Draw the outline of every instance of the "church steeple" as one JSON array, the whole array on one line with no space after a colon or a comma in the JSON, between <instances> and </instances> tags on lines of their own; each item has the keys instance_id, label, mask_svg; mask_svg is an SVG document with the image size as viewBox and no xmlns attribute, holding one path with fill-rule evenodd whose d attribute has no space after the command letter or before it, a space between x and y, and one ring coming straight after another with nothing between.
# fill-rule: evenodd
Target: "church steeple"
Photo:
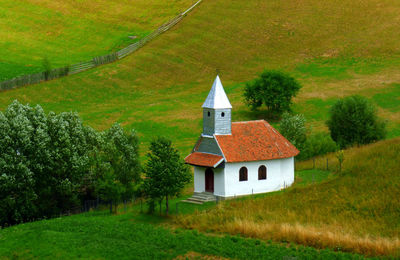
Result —
<instances>
[{"instance_id":1,"label":"church steeple","mask_svg":"<svg viewBox=\"0 0 400 260\"><path fill-rule=\"evenodd\" d=\"M222 84L218 75L217 76L212 87L202 107L203 109L203 135L211 136L214 134L220 135L223 134L231 134L231 111L232 107L226 94L223 88Z\"/></svg>"}]
</instances>

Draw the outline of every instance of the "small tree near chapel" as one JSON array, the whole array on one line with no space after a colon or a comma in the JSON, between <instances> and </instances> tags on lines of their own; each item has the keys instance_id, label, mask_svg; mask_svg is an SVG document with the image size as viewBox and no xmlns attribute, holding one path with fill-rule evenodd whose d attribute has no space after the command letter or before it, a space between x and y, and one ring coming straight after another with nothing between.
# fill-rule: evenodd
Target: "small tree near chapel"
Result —
<instances>
[{"instance_id":1,"label":"small tree near chapel","mask_svg":"<svg viewBox=\"0 0 400 260\"><path fill-rule=\"evenodd\" d=\"M246 84L244 95L245 100L248 106L255 110L264 104L266 106L268 114L275 116L279 116L286 111L290 111L290 106L292 103L292 98L297 94L301 87L301 86L294 78L289 75L279 71L271 71L265 70L260 76L251 82Z\"/></svg>"},{"instance_id":2,"label":"small tree near chapel","mask_svg":"<svg viewBox=\"0 0 400 260\"><path fill-rule=\"evenodd\" d=\"M168 216L169 210L169 198L176 196L179 194L186 184L190 182L191 176L188 166L184 162L176 149L172 146L171 141L162 137L160 137L150 143L150 151L148 154L148 160L144 170L146 177L144 181L144 190L148 198L150 198L151 202L165 198L166 202L166 213Z\"/></svg>"}]
</instances>

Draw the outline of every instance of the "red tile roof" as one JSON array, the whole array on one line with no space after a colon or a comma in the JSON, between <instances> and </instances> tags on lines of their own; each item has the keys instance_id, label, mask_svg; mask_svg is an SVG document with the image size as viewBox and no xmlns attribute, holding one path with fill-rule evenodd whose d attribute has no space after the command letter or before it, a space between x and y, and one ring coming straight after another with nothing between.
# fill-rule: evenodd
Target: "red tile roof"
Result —
<instances>
[{"instance_id":1,"label":"red tile roof","mask_svg":"<svg viewBox=\"0 0 400 260\"><path fill-rule=\"evenodd\" d=\"M202 166L209 167L216 167L223 161L223 157L218 155L211 154L198 152L193 152L185 158L185 162L192 165Z\"/></svg>"},{"instance_id":2,"label":"red tile roof","mask_svg":"<svg viewBox=\"0 0 400 260\"><path fill-rule=\"evenodd\" d=\"M258 120L260 121L236 122L232 123L232 135L215 135L216 139L224 155L227 162L237 162L254 161L276 159L287 158L295 156L300 152L296 148L274 128L264 120Z\"/></svg>"}]
</instances>

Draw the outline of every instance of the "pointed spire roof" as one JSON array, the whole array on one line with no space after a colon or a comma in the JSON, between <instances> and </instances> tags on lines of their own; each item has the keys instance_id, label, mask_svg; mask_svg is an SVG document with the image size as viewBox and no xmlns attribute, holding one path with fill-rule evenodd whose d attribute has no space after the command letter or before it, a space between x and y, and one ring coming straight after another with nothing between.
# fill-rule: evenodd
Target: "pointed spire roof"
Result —
<instances>
[{"instance_id":1,"label":"pointed spire roof","mask_svg":"<svg viewBox=\"0 0 400 260\"><path fill-rule=\"evenodd\" d=\"M204 108L211 108L215 109L228 108L232 108L232 107L221 83L219 76L217 74L217 76L209 93L207 98L202 106Z\"/></svg>"}]
</instances>

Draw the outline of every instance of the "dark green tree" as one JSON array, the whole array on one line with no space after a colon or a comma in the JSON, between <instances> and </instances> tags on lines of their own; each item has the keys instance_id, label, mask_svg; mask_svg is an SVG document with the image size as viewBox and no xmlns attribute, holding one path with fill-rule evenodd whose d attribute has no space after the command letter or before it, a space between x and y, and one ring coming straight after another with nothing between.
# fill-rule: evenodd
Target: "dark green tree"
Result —
<instances>
[{"instance_id":1,"label":"dark green tree","mask_svg":"<svg viewBox=\"0 0 400 260\"><path fill-rule=\"evenodd\" d=\"M148 198L150 198L150 207L156 201L162 200L162 198L166 198L166 213L168 216L169 208L169 198L178 195L184 187L191 179L191 175L188 167L184 162L176 149L172 146L171 141L165 138L160 137L157 139L152 141L150 145L150 151L148 154L148 161L145 167L144 171L146 175L146 179L144 181L144 190Z\"/></svg>"},{"instance_id":2,"label":"dark green tree","mask_svg":"<svg viewBox=\"0 0 400 260\"><path fill-rule=\"evenodd\" d=\"M386 134L385 126L386 126L385 122L378 118L376 108L364 97L356 95L348 97L339 100L334 104L330 110L330 119L326 122L333 140L342 148L357 144L357 145L370 143L384 138Z\"/></svg>"},{"instance_id":3,"label":"dark green tree","mask_svg":"<svg viewBox=\"0 0 400 260\"><path fill-rule=\"evenodd\" d=\"M266 71L262 72L259 78L257 78L251 82L246 84L244 95L246 103L254 110L260 107L264 104L267 108L267 111L272 115L280 115L286 111L290 111L290 106L292 103L292 98L297 94L301 87L301 86L294 78L289 75L279 71Z\"/></svg>"},{"instance_id":4,"label":"dark green tree","mask_svg":"<svg viewBox=\"0 0 400 260\"><path fill-rule=\"evenodd\" d=\"M117 211L117 207L118 203L120 200L123 193L124 188L120 181L116 180L116 175L111 168L108 168L108 170L104 172L100 179L97 181L96 190L102 200L111 202L110 203L110 213L114 212L113 211L113 205L114 203L115 212Z\"/></svg>"},{"instance_id":5,"label":"dark green tree","mask_svg":"<svg viewBox=\"0 0 400 260\"><path fill-rule=\"evenodd\" d=\"M104 144L105 154L107 158L106 161L109 163L110 169L114 174L115 182L121 184L120 193L120 197L126 205L126 201L132 198L135 191L135 183L139 182L141 169L139 155L139 142L135 130L125 133L119 124L114 124L111 128L104 133Z\"/></svg>"}]
</instances>

